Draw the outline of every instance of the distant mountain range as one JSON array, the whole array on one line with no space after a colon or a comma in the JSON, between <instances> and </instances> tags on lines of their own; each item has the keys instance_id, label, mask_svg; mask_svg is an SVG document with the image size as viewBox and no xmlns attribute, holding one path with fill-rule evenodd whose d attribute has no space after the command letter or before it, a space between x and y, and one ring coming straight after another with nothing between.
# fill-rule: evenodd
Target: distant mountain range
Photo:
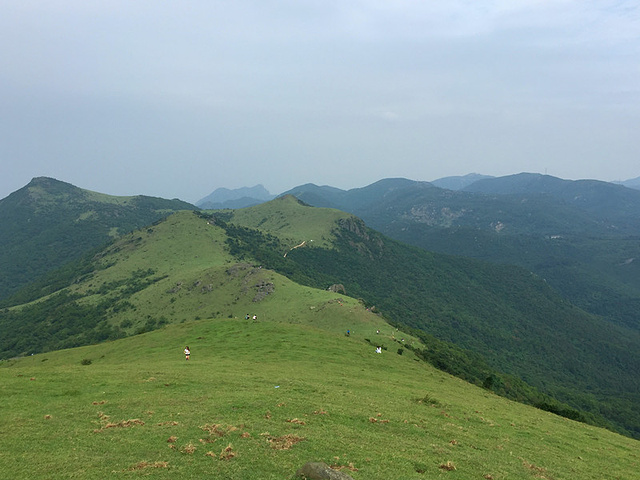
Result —
<instances>
[{"instance_id":1,"label":"distant mountain range","mask_svg":"<svg viewBox=\"0 0 640 480\"><path fill-rule=\"evenodd\" d=\"M236 189L219 188L196 203L199 208L207 209L242 208L259 204L272 199L279 195L272 195L260 184L253 187L243 187ZM450 176L427 182L419 183L429 183L439 188L456 191L465 190L476 191L476 187L470 186L481 180L490 180L497 177L473 173L462 176ZM612 183L634 189L640 189L640 177L624 181L610 182ZM326 190L333 190L337 193L342 190L329 186L317 187ZM524 173L519 175L530 175L551 179L555 178L545 175ZM309 188L316 187L312 184L308 184L292 189ZM572 181L557 179L556 180L567 183ZM582 180L579 182L592 182L592 180ZM514 175L500 178L519 177ZM292 191L292 190L279 194L283 195Z\"/></svg>"},{"instance_id":2,"label":"distant mountain range","mask_svg":"<svg viewBox=\"0 0 640 480\"><path fill-rule=\"evenodd\" d=\"M521 174L512 176L479 180L458 191L440 189L429 183L398 179L386 179L366 187L347 191L305 184L288 192L310 205L335 208L355 214L373 228L393 238L432 251L474 258L498 263L518 265L538 274L574 303L591 312L605 316L614 322L640 328L640 191L609 183L589 180L569 181L537 174Z\"/></svg>"}]
</instances>

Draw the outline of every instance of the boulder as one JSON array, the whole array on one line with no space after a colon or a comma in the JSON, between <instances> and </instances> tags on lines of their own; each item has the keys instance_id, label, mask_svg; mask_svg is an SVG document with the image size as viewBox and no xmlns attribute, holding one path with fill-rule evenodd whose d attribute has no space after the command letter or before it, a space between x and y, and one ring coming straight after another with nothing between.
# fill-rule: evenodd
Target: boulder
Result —
<instances>
[{"instance_id":1,"label":"boulder","mask_svg":"<svg viewBox=\"0 0 640 480\"><path fill-rule=\"evenodd\" d=\"M296 476L308 480L354 480L351 476L340 471L331 469L327 464L320 462L308 462L296 472Z\"/></svg>"}]
</instances>

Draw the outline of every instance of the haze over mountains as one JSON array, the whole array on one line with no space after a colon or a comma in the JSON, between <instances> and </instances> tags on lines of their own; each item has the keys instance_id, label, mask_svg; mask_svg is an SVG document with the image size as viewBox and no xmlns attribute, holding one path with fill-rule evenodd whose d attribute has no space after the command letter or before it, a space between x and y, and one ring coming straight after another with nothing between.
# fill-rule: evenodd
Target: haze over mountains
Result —
<instances>
[{"instance_id":1,"label":"haze over mountains","mask_svg":"<svg viewBox=\"0 0 640 480\"><path fill-rule=\"evenodd\" d=\"M199 212L194 206L177 201L102 196L62 182L40 178L0 202L1 223L8 251L20 253L1 259L17 273L23 261L45 250L64 270L37 260L19 276L3 273L4 291L0 316L0 351L7 357L113 339L148 331L175 321L230 315L249 309L246 304L234 306L238 278L230 273L204 273L211 263L246 262L250 271L260 265L301 285L325 290L330 287L356 298L401 328L414 328L428 346L421 354L443 369L509 397L538 404L636 436L640 433L640 345L638 251L640 192L622 186L592 181L570 182L546 176L524 174L503 178L483 178L456 191L404 179L386 179L363 188L346 191L331 187L300 186L283 197L248 208ZM220 305L205 307L192 292L194 287L202 294L224 287ZM255 277L255 295L269 296L276 283ZM212 241L230 256L201 261ZM84 228L97 234L91 241L81 242L89 234L77 235ZM93 253L72 264L68 262L97 247ZM216 238L204 232L216 227ZM18 292L16 287L38 280Z\"/></svg>"},{"instance_id":2,"label":"haze over mountains","mask_svg":"<svg viewBox=\"0 0 640 480\"><path fill-rule=\"evenodd\" d=\"M199 208L208 209L237 208L242 208L255 205L275 198L261 185L257 185L253 187L245 187L231 190L224 188L219 188L196 203Z\"/></svg>"}]
</instances>

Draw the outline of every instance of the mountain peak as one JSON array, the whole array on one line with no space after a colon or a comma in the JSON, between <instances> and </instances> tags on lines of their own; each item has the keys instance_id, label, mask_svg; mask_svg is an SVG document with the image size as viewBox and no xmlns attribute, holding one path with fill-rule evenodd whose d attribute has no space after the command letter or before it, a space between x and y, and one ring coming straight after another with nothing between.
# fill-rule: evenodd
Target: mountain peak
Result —
<instances>
[{"instance_id":1,"label":"mountain peak","mask_svg":"<svg viewBox=\"0 0 640 480\"><path fill-rule=\"evenodd\" d=\"M274 198L263 185L259 184L252 187L243 187L236 189L218 188L207 196L196 202L196 205L202 208L241 208L247 206L255 205Z\"/></svg>"}]
</instances>

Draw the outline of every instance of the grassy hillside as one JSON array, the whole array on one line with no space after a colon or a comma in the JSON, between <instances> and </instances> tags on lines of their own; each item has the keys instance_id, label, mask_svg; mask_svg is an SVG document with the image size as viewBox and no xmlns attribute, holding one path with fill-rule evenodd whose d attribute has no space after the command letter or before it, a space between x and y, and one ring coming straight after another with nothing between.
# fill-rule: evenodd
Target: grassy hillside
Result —
<instances>
[{"instance_id":1,"label":"grassy hillside","mask_svg":"<svg viewBox=\"0 0 640 480\"><path fill-rule=\"evenodd\" d=\"M368 322L372 311L380 310L394 323L414 326L431 335L421 336L427 345L414 351L445 370L507 396L558 411L569 412L572 419L583 415L576 410L589 410L586 420L603 424L603 416L623 431L632 433L639 423L637 409L638 338L615 329L603 330L597 320L564 303L542 282L521 269L499 267L430 254L396 243L366 228L360 220L342 212L305 206L290 196L244 211L207 214L184 211L173 215L164 221L122 237L83 264L66 288L58 290L31 288L21 304L0 310L0 359L117 339L146 332L171 324L210 319L241 319L254 314L261 320L281 320L329 328L339 334L359 328L358 322ZM500 372L515 375L570 405L557 408L521 380L505 377ZM472 357L448 341L475 352Z\"/></svg>"},{"instance_id":2,"label":"grassy hillside","mask_svg":"<svg viewBox=\"0 0 640 480\"><path fill-rule=\"evenodd\" d=\"M248 313L263 316L263 302L281 297L281 314L293 322L298 317L297 306L289 297L323 296L321 302L337 301L340 295L329 292L319 292L295 284L284 276L262 268L249 260L239 261L229 253L227 232L214 222L185 210L173 215L162 222L123 236L87 261L83 262L76 278L70 276L69 286L52 294L46 284L40 289L34 287L17 297L23 304L0 310L0 358L81 345L148 331L163 325L197 319L245 317Z\"/></svg>"},{"instance_id":3,"label":"grassy hillside","mask_svg":"<svg viewBox=\"0 0 640 480\"><path fill-rule=\"evenodd\" d=\"M124 197L111 196L89 191L50 178L40 177L34 179L26 186L0 201L0 299L5 298L44 274L80 257L89 250L99 247L120 235L152 223L178 210L196 208L186 202L142 196Z\"/></svg>"},{"instance_id":4,"label":"grassy hillside","mask_svg":"<svg viewBox=\"0 0 640 480\"><path fill-rule=\"evenodd\" d=\"M157 478L292 479L295 471L308 461L323 461L358 480L446 478L471 479L633 479L638 470L638 441L505 400L415 360L408 351L403 356L389 349L378 355L366 340L380 327L384 344L391 344L389 327L380 324L376 316L365 313L349 338L341 331L352 323L338 312L359 308L351 303L319 315L313 292L307 298L297 298L300 324L290 324L280 310L283 301L271 301L258 322L223 318L184 322L145 334L93 346L53 352L0 362L0 429L1 435L0 471L11 472L12 478L50 479ZM191 360L186 362L181 352L186 344L192 348ZM324 318L324 326L315 325L318 317Z\"/></svg>"}]
</instances>

